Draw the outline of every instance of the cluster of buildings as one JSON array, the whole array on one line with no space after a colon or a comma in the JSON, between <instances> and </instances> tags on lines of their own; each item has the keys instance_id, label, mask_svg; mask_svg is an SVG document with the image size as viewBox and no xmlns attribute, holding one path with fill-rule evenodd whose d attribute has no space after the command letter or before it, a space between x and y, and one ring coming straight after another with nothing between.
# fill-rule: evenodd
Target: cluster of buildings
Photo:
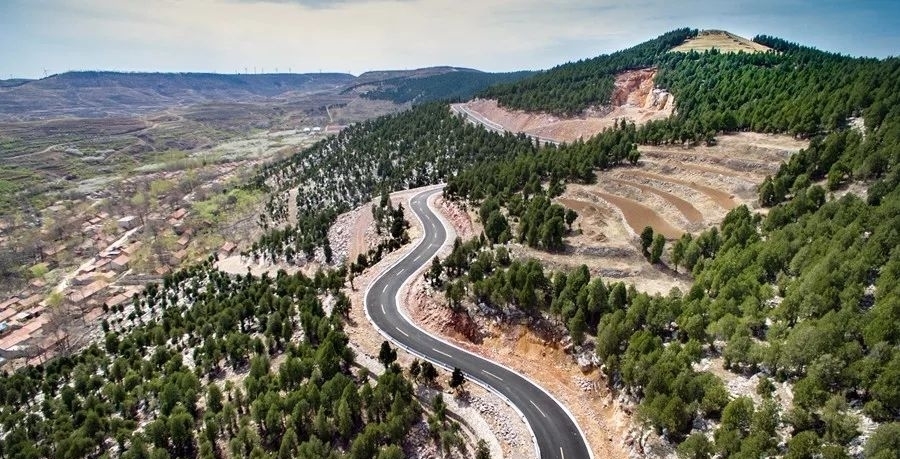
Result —
<instances>
[{"instance_id":1,"label":"cluster of buildings","mask_svg":"<svg viewBox=\"0 0 900 459\"><path fill-rule=\"evenodd\" d=\"M168 266L160 266L151 273L143 273L135 279L128 279L136 255L144 243L137 239L142 226L137 216L114 217L104 211L83 220L79 228L83 237L79 245L60 243L44 248L40 255L50 269L56 267L58 255L70 251L78 258L91 257L54 288L63 295L61 304L56 306L77 317L85 332L94 334L102 332L97 325L107 311L114 311L126 305L136 293L140 292L147 281L160 277L168 272ZM50 291L43 280L35 280L26 288L0 303L0 364L13 359L22 359L25 364L39 364L54 354L64 336L56 330L49 304ZM169 262L177 264L186 256L190 235L189 231L177 241L178 249L170 254ZM181 228L188 211L182 207L163 217L167 225ZM116 223L115 231L110 231L110 222Z\"/></svg>"}]
</instances>

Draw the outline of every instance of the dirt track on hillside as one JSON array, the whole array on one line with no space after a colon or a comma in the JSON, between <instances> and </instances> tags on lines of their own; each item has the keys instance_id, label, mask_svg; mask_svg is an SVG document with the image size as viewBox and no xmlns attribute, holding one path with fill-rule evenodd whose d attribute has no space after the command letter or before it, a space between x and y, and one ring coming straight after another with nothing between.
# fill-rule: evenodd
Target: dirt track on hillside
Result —
<instances>
[{"instance_id":1,"label":"dirt track on hillside","mask_svg":"<svg viewBox=\"0 0 900 459\"><path fill-rule=\"evenodd\" d=\"M522 256L533 256L560 270L586 264L592 272L610 280L633 282L639 290L666 294L673 286L685 291L690 279L681 274L676 275L668 266L668 253L663 256L664 265L650 265L640 253L638 233L648 225L671 240L686 232L696 234L720 223L729 210L744 204L754 210L758 210L756 187L765 177L777 171L779 164L808 144L786 136L741 133L719 137L717 146L709 147L683 148L679 146L657 147L639 147L643 157L637 166L629 166L598 172L595 185L570 184L556 201L579 212L579 216L573 225L577 234L567 238L567 247L564 253L553 254L518 246L512 251Z\"/></svg>"}]
</instances>

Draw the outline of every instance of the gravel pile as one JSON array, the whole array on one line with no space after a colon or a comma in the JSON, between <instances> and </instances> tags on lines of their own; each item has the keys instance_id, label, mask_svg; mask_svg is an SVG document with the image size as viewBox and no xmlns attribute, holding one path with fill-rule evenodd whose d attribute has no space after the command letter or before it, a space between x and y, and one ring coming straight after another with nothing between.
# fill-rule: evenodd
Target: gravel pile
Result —
<instances>
[{"instance_id":1,"label":"gravel pile","mask_svg":"<svg viewBox=\"0 0 900 459\"><path fill-rule=\"evenodd\" d=\"M476 397L471 397L471 406L490 421L494 427L493 431L499 440L512 447L518 447L523 446L523 441L527 441L530 446L530 439L522 439L517 429L513 424L498 406L492 402Z\"/></svg>"},{"instance_id":2,"label":"gravel pile","mask_svg":"<svg viewBox=\"0 0 900 459\"><path fill-rule=\"evenodd\" d=\"M329 229L328 236L333 255L332 260L334 265L338 265L344 263L347 259L349 253L353 226L362 211L361 207L340 215L335 222ZM324 253L320 254L321 250L317 250L317 259L321 254L322 260L324 263Z\"/></svg>"},{"instance_id":3,"label":"gravel pile","mask_svg":"<svg viewBox=\"0 0 900 459\"><path fill-rule=\"evenodd\" d=\"M442 457L442 453L438 449L430 437L430 433L427 424L424 420L420 420L419 422L412 426L411 430L408 432L404 442L404 449L405 457L412 459L430 459Z\"/></svg>"}]
</instances>

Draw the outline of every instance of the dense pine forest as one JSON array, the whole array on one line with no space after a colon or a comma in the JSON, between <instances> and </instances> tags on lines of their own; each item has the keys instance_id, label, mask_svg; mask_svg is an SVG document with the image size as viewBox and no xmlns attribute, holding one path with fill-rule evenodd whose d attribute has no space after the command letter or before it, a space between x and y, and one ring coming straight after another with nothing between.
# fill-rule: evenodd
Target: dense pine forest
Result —
<instances>
[{"instance_id":1,"label":"dense pine forest","mask_svg":"<svg viewBox=\"0 0 900 459\"><path fill-rule=\"evenodd\" d=\"M592 181L591 169L620 164L628 155L630 141L643 144L713 142L717 133L741 130L788 133L812 138L811 146L794 156L759 187L761 204L772 207L765 218L740 207L730 212L719 228L675 242L670 259L691 269L695 285L688 291L652 297L623 285L590 278L586 266L571 273L549 273L536 262L509 262L502 247L493 251L477 243L459 245L432 275L432 285L444 285L448 298L461 303L461 292L469 292L470 301L504 310L541 311L557 317L577 343L590 334L611 386L639 400L638 416L676 444L682 457L763 457L845 457L852 452L870 457L896 457L900 412L900 305L897 281L900 252L900 72L900 59L857 59L826 53L764 36L756 40L778 50L777 54L670 53L657 58L661 71L656 82L677 96L677 116L637 128L617 126L586 142L474 167L450 179L446 193L518 220L520 204L545 183L550 194L559 181ZM572 67L562 67L487 94L516 107L560 112L556 102L525 104L521 100L538 100L544 94L536 82L570 81ZM731 398L717 376L693 369L702 357L721 356L731 373L760 376L759 404L748 398ZM775 384L790 383L794 402L788 410L772 399ZM857 443L861 416L881 424L865 445ZM861 195L841 191L853 182L864 186ZM699 425L713 425L711 439L695 428ZM850 127L851 117L862 117L862 126ZM503 91L518 94L503 101ZM496 199L507 208L499 212Z\"/></svg>"},{"instance_id":2,"label":"dense pine forest","mask_svg":"<svg viewBox=\"0 0 900 459\"><path fill-rule=\"evenodd\" d=\"M615 75L623 71L650 67L656 64L659 58L672 48L697 35L698 30L685 28L672 31L646 42L625 50L602 56L561 65L517 82L497 85L482 92L481 97L496 99L504 106L529 111L543 111L559 115L576 115L588 107L607 103L613 91Z\"/></svg>"},{"instance_id":3,"label":"dense pine forest","mask_svg":"<svg viewBox=\"0 0 900 459\"><path fill-rule=\"evenodd\" d=\"M339 213L349 210L369 200L383 190L397 190L438 183L479 161L489 161L530 155L538 149L526 136L499 135L474 126L451 114L447 105L442 103L430 103L418 106L406 112L351 126L337 135L284 160L264 167L250 186L262 188L272 193L272 198L261 217L264 228L275 227L288 218L288 190L295 187L299 189L296 199L298 222L285 230L278 230L278 237L268 237L263 244L265 253L279 257L290 251L311 257L316 249L327 245L327 230Z\"/></svg>"},{"instance_id":4,"label":"dense pine forest","mask_svg":"<svg viewBox=\"0 0 900 459\"><path fill-rule=\"evenodd\" d=\"M512 83L533 74L527 71L504 73L490 73L460 70L421 78L403 78L393 82L389 80L380 84L378 88L363 94L367 99L388 100L400 104L406 103L419 104L441 100L462 101L470 99L476 94L489 87L501 83Z\"/></svg>"},{"instance_id":5,"label":"dense pine forest","mask_svg":"<svg viewBox=\"0 0 900 459\"><path fill-rule=\"evenodd\" d=\"M213 269L210 262L167 276L162 285L153 284L134 298L126 328L76 354L57 358L41 366L26 368L0 379L2 439L0 456L14 458L39 458L122 457L126 458L217 457L403 458L401 446L411 425L420 419L420 407L411 384L396 367L375 378L353 368L354 355L342 330L342 316L350 302L339 290L344 282L343 272L322 273L312 278L280 272L274 277L230 276ZM334 314L329 315L323 309L323 298L332 298Z\"/></svg>"}]
</instances>

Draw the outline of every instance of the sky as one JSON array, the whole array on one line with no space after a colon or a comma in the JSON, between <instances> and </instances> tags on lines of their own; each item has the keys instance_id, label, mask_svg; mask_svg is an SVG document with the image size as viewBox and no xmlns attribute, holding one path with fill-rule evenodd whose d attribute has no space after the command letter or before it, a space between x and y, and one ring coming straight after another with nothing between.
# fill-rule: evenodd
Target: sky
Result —
<instances>
[{"instance_id":1,"label":"sky","mask_svg":"<svg viewBox=\"0 0 900 459\"><path fill-rule=\"evenodd\" d=\"M258 72L343 72L356 74L377 69L410 69L444 64L493 71L548 68L565 62L616 51L680 27L726 30L748 38L762 33L845 54L883 57L900 55L900 0L745 0L723 1L687 0L139 0L0 0L0 79L15 77L35 78L71 70L249 73Z\"/></svg>"}]
</instances>

